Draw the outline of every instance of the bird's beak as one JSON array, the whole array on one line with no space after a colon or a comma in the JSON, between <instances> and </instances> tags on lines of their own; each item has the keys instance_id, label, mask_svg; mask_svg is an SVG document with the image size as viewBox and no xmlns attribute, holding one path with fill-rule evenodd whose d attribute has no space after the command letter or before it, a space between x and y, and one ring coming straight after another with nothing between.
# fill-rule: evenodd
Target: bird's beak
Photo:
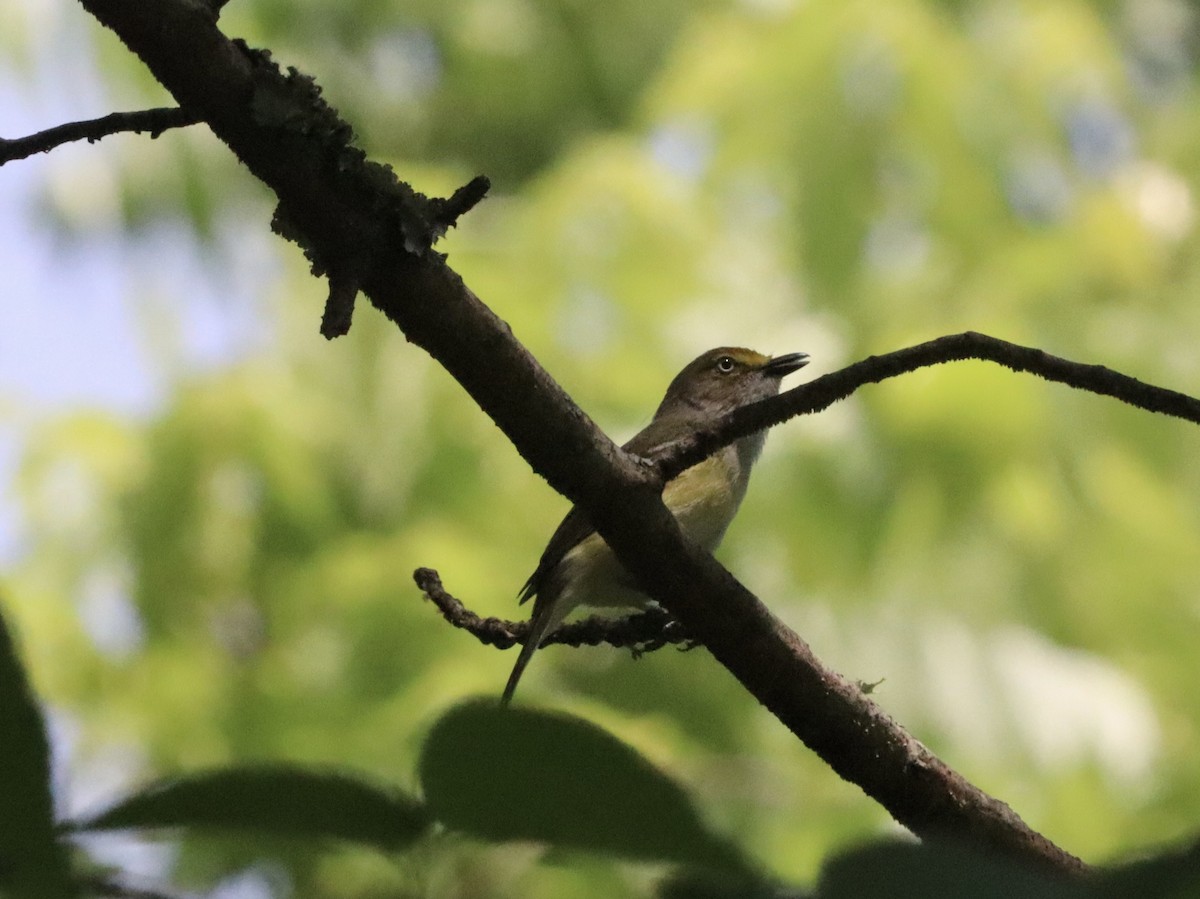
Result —
<instances>
[{"instance_id":1,"label":"bird's beak","mask_svg":"<svg viewBox=\"0 0 1200 899\"><path fill-rule=\"evenodd\" d=\"M808 354L800 352L783 355L772 358L763 368L763 372L773 377L781 378L807 365L810 359Z\"/></svg>"}]
</instances>

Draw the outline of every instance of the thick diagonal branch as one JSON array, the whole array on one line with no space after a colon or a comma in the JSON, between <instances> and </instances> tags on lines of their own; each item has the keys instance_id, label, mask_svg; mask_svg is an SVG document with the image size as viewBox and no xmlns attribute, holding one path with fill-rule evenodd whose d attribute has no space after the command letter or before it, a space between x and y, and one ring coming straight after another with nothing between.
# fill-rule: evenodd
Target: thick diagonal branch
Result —
<instances>
[{"instance_id":1,"label":"thick diagonal branch","mask_svg":"<svg viewBox=\"0 0 1200 899\"><path fill-rule=\"evenodd\" d=\"M508 329L423 242L419 227L423 211L411 209L383 167L367 162L348 145L349 135L300 75L284 76L264 57L222 36L209 9L190 0L80 0L83 5L118 34L184 107L197 110L216 135L279 197L286 231L317 262L350 258L367 260L353 271L367 297L450 372L539 474L584 510L625 567L773 713L838 772L864 789L917 835L950 832L1060 871L1080 871L1082 863L1028 828L1009 808L968 784L931 755L848 682L822 667L799 637L778 621L708 554L686 541L658 495L661 481L652 467L619 451L576 406L516 340Z\"/></svg>"}]
</instances>

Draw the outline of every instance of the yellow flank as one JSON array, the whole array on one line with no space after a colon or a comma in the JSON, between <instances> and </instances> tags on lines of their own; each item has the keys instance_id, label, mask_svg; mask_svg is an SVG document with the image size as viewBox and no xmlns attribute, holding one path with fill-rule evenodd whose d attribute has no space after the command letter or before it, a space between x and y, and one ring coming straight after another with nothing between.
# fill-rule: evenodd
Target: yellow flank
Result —
<instances>
[{"instance_id":1,"label":"yellow flank","mask_svg":"<svg viewBox=\"0 0 1200 899\"><path fill-rule=\"evenodd\" d=\"M685 534L692 540L710 551L719 545L745 494L748 477L740 477L742 467L735 447L728 447L720 452L682 473L667 485L663 495L664 502L675 516Z\"/></svg>"}]
</instances>

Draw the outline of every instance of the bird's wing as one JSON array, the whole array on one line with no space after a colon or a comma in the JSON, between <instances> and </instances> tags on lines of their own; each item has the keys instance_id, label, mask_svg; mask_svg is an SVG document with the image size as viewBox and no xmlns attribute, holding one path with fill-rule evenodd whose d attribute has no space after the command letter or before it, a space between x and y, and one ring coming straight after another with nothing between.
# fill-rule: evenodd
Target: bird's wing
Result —
<instances>
[{"instance_id":1,"label":"bird's wing","mask_svg":"<svg viewBox=\"0 0 1200 899\"><path fill-rule=\"evenodd\" d=\"M587 518L577 507L572 507L552 535L535 569L523 586L518 595L520 603L524 603L531 598L539 594L544 585L545 580L569 551L595 531Z\"/></svg>"},{"instance_id":2,"label":"bird's wing","mask_svg":"<svg viewBox=\"0 0 1200 899\"><path fill-rule=\"evenodd\" d=\"M518 595L520 604L538 595L550 573L555 569L569 551L593 533L595 529L585 515L576 507L572 507L551 537L535 569L523 586ZM645 428L623 445L622 449L652 461L656 453L670 441L666 432L670 428L667 422L656 420L650 422Z\"/></svg>"}]
</instances>

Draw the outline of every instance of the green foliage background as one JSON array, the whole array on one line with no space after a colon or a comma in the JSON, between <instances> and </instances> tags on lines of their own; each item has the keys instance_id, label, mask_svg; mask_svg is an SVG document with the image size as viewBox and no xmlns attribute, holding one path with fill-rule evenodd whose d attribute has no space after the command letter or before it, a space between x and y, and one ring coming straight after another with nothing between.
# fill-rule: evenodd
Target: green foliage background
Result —
<instances>
[{"instance_id":1,"label":"green foliage background","mask_svg":"<svg viewBox=\"0 0 1200 899\"><path fill-rule=\"evenodd\" d=\"M813 354L809 374L944 333L975 329L1196 394L1200 380L1196 191L1200 185L1200 126L1192 6L1168 0L1123 3L687 2L234 0L221 25L315 76L371 153L426 193L443 195L478 171L494 177L494 193L441 245L451 264L610 434L623 440L646 421L671 374L700 351L723 342ZM497 694L512 660L445 626L411 586L411 569L429 564L481 614L517 616L514 596L566 504L539 480L455 384L363 304L348 337L328 346L315 332L324 293L293 248L280 243L262 350L217 373L174 372L170 402L148 422L84 412L46 423L29 437L19 488L32 549L5 578L6 599L39 692L80 726L75 765L116 749L143 759L145 777L253 759L337 763L411 789L422 737L438 714L468 694ZM1200 471L1195 428L979 364L959 364L872 387L827 413L778 428L720 558L843 674L881 683L876 698L939 754L1067 849L1098 862L1185 837L1200 818L1200 700L1193 686L1200 631ZM572 710L614 731L692 788L706 815L778 877L809 884L830 852L892 830L888 817L800 746L703 653L660 652L636 662L611 649L547 650L533 664L520 700ZM544 865L532 846L490 847L443 837L399 857L277 848L297 896L644 895L655 872L572 855ZM183 219L221 262L221 235L239 221L269 222L271 199L205 130L89 148L118 177L120 213L132 242ZM100 588L129 595L144 634L133 652L105 652L82 624L85 597ZM162 93L114 38L89 30L115 109L163 103ZM208 840L185 843L177 880L207 884L262 852ZM12 54L27 51L18 28L4 38ZM71 225L50 191L46 210Z\"/></svg>"}]
</instances>

